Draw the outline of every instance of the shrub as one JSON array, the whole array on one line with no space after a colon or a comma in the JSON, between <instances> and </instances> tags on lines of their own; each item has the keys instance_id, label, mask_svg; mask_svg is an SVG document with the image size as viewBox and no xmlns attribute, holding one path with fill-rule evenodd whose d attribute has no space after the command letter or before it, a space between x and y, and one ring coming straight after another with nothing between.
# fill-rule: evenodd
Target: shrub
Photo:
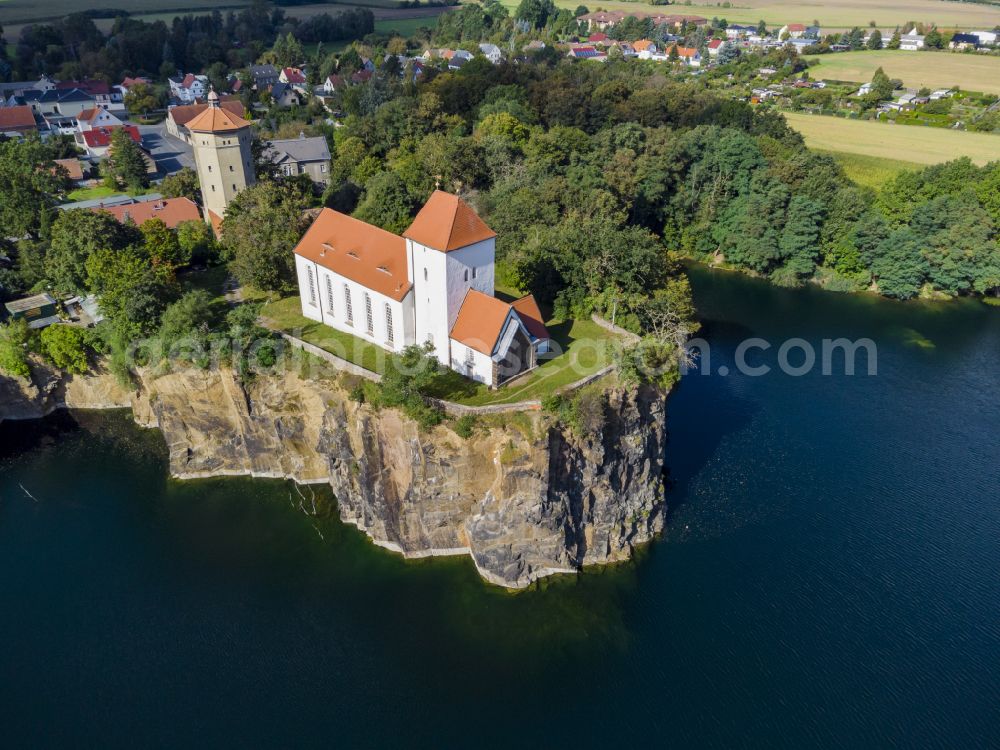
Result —
<instances>
[{"instance_id":1,"label":"shrub","mask_svg":"<svg viewBox=\"0 0 1000 750\"><path fill-rule=\"evenodd\" d=\"M30 331L25 321L17 320L5 325L0 326L0 370L13 377L26 378L30 377L30 369L27 358Z\"/></svg>"},{"instance_id":2,"label":"shrub","mask_svg":"<svg viewBox=\"0 0 1000 750\"><path fill-rule=\"evenodd\" d=\"M84 329L72 326L56 324L46 328L40 333L41 352L53 365L72 374L85 374L89 369L88 357L89 345L89 337Z\"/></svg>"},{"instance_id":3,"label":"shrub","mask_svg":"<svg viewBox=\"0 0 1000 750\"><path fill-rule=\"evenodd\" d=\"M471 414L465 414L456 421L454 427L455 433L464 439L470 438L473 434L475 430L477 422L476 417Z\"/></svg>"}]
</instances>

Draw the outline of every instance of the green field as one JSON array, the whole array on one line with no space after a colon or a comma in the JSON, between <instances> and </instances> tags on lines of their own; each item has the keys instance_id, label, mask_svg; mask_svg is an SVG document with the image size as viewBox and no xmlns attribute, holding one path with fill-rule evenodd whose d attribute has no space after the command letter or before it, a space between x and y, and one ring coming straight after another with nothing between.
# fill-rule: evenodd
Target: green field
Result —
<instances>
[{"instance_id":1,"label":"green field","mask_svg":"<svg viewBox=\"0 0 1000 750\"><path fill-rule=\"evenodd\" d=\"M849 153L814 149L819 152L828 154L836 159L850 179L860 185L878 189L901 172L919 170L923 165L914 162Z\"/></svg>"},{"instance_id":2,"label":"green field","mask_svg":"<svg viewBox=\"0 0 1000 750\"><path fill-rule=\"evenodd\" d=\"M656 13L695 14L710 18L714 16L726 18L729 22L756 23L762 19L770 26L780 26L786 23L810 23L817 19L824 29L832 31L858 26L867 26L871 20L881 27L892 27L911 21L932 22L943 28L951 27L989 29L1000 23L1000 6L977 3L951 2L944 0L839 0L835 3L824 4L813 0L736 0L727 8L720 3L693 0L692 5L673 4L668 6L610 0L594 4L583 3L592 10L638 10ZM573 10L580 4L577 0L555 0L557 6ZM520 0L500 0L509 8L516 8Z\"/></svg>"},{"instance_id":3,"label":"green field","mask_svg":"<svg viewBox=\"0 0 1000 750\"><path fill-rule=\"evenodd\" d=\"M881 122L851 120L842 118L786 112L785 117L792 127L802 133L808 146L814 149L909 162L923 165L939 163L966 155L979 165L1000 159L1000 136L930 127L898 125Z\"/></svg>"},{"instance_id":4,"label":"green field","mask_svg":"<svg viewBox=\"0 0 1000 750\"><path fill-rule=\"evenodd\" d=\"M976 91L1000 95L1000 57L944 52L919 52L895 50L849 52L825 55L814 59L820 60L820 64L810 68L810 76L815 79L821 79L864 82L870 81L877 68L881 66L888 77L901 79L906 87L917 89L925 86L932 89L958 87L968 91Z\"/></svg>"},{"instance_id":5,"label":"green field","mask_svg":"<svg viewBox=\"0 0 1000 750\"><path fill-rule=\"evenodd\" d=\"M237 8L249 5L251 0L170 0L93 0L89 2L81 2L77 0L0 0L0 24L6 25L42 19L51 19L90 8L123 9L133 14L152 13L178 9L209 12L217 8L222 9Z\"/></svg>"}]
</instances>

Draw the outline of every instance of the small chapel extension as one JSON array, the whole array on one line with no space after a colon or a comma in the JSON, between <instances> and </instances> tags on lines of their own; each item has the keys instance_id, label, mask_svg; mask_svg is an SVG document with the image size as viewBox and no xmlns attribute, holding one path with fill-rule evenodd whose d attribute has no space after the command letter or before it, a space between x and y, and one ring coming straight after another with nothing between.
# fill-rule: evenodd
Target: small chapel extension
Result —
<instances>
[{"instance_id":1,"label":"small chapel extension","mask_svg":"<svg viewBox=\"0 0 1000 750\"><path fill-rule=\"evenodd\" d=\"M396 352L415 343L430 342L439 362L474 380L495 387L537 366L539 355L549 351L549 336L534 298L530 295L510 304L494 297L495 234L465 201L458 197L436 189L402 237L328 208L321 212L294 250L302 313L306 317Z\"/></svg>"}]
</instances>

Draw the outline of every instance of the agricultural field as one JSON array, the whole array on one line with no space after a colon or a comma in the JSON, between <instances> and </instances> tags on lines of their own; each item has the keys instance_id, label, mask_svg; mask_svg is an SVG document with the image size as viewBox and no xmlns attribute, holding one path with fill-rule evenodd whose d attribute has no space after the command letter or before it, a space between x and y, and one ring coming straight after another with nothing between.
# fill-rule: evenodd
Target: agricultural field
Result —
<instances>
[{"instance_id":1,"label":"agricultural field","mask_svg":"<svg viewBox=\"0 0 1000 750\"><path fill-rule=\"evenodd\" d=\"M820 62L809 69L810 78L862 82L870 81L876 69L881 66L889 77L901 79L906 87L916 89L927 87L932 89L960 87L964 90L996 94L1000 95L1000 57L946 52L881 50L849 52L824 55L817 58Z\"/></svg>"},{"instance_id":2,"label":"agricultural field","mask_svg":"<svg viewBox=\"0 0 1000 750\"><path fill-rule=\"evenodd\" d=\"M187 11L196 11L201 10L209 12L217 8L221 9L240 8L250 4L250 0L170 0L92 0L88 3L77 0L0 0L0 25L6 26L31 21L52 19L91 8L122 9L134 14L153 13L183 8Z\"/></svg>"},{"instance_id":3,"label":"agricultural field","mask_svg":"<svg viewBox=\"0 0 1000 750\"><path fill-rule=\"evenodd\" d=\"M0 25L4 26L7 40L16 39L22 27L28 22L52 19L88 8L121 8L128 11L134 16L148 21L159 20L171 21L175 16L186 14L206 14L218 9L223 11L236 10L251 4L251 0L222 0L218 3L211 0L91 0L87 3L74 0L40 0L33 2L26 0L0 0ZM333 13L353 7L367 7L373 11L376 21L392 21L420 18L427 18L427 24L433 25L433 19L445 9L438 7L412 8L399 8L399 0L351 0L341 3L329 2L283 7L288 16L302 18L325 12ZM112 18L94 20L104 32L111 28Z\"/></svg>"},{"instance_id":4,"label":"agricultural field","mask_svg":"<svg viewBox=\"0 0 1000 750\"><path fill-rule=\"evenodd\" d=\"M684 13L701 15L710 18L714 16L723 17L731 22L756 23L762 19L770 26L779 26L791 22L809 23L818 19L825 30L838 31L857 26L867 26L872 20L881 27L892 27L910 20L936 23L940 27L972 28L991 28L1000 23L1000 6L939 0L839 0L835 3L824 4L813 0L734 0L731 7L723 7L722 2L707 2L692 0L692 6L677 4L666 6L612 0L595 4L583 3L593 11L598 7L607 10L639 10L658 13ZM580 4L577 0L555 0L557 6L574 9ZM515 8L520 0L501 0L508 8Z\"/></svg>"},{"instance_id":5,"label":"agricultural field","mask_svg":"<svg viewBox=\"0 0 1000 750\"><path fill-rule=\"evenodd\" d=\"M900 125L825 116L786 112L785 116L789 124L804 135L808 147L819 150L916 163L920 165L934 164L966 156L979 165L1000 159L1000 136L938 128Z\"/></svg>"}]
</instances>

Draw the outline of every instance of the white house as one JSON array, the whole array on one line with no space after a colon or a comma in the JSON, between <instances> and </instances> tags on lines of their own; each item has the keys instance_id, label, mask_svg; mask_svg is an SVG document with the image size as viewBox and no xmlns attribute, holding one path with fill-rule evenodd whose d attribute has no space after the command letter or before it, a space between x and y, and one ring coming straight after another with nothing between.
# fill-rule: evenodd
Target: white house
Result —
<instances>
[{"instance_id":1,"label":"white house","mask_svg":"<svg viewBox=\"0 0 1000 750\"><path fill-rule=\"evenodd\" d=\"M124 125L123 121L109 111L99 107L93 108L81 111L77 117L77 128L80 133L100 127L120 127Z\"/></svg>"},{"instance_id":2,"label":"white house","mask_svg":"<svg viewBox=\"0 0 1000 750\"><path fill-rule=\"evenodd\" d=\"M209 88L209 82L207 76L203 75L195 75L190 73L182 77L172 77L168 79L171 95L185 104L189 104L194 103L196 99L203 99L206 95Z\"/></svg>"},{"instance_id":3,"label":"white house","mask_svg":"<svg viewBox=\"0 0 1000 750\"><path fill-rule=\"evenodd\" d=\"M906 34L900 37L900 49L903 50L915 51L924 48L924 36L917 33L915 28Z\"/></svg>"},{"instance_id":4,"label":"white house","mask_svg":"<svg viewBox=\"0 0 1000 750\"><path fill-rule=\"evenodd\" d=\"M977 37L980 45L989 46L997 45L998 37L1000 37L1000 32L996 31L971 31L969 33Z\"/></svg>"},{"instance_id":5,"label":"white house","mask_svg":"<svg viewBox=\"0 0 1000 750\"><path fill-rule=\"evenodd\" d=\"M494 297L495 233L459 197L436 190L401 237L328 208L321 212L294 250L303 316L396 352L411 344L429 342L440 362L475 380L495 387L538 365L538 355L548 351L549 338L533 296L508 303Z\"/></svg>"},{"instance_id":6,"label":"white house","mask_svg":"<svg viewBox=\"0 0 1000 750\"><path fill-rule=\"evenodd\" d=\"M479 51L484 55L489 62L496 65L503 61L503 53L497 45L489 43L479 43Z\"/></svg>"}]
</instances>

